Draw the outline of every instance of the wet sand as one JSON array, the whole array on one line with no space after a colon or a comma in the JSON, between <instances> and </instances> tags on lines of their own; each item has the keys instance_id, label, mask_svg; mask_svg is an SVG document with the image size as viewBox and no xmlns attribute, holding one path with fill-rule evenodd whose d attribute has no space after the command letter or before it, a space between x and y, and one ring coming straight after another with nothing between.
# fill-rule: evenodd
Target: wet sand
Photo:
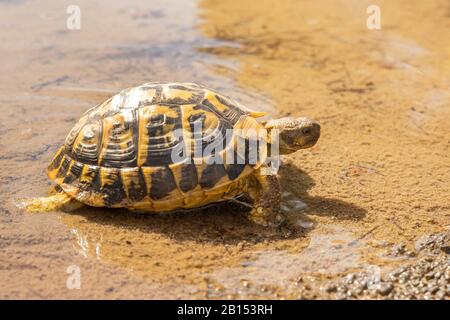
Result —
<instances>
[{"instance_id":1,"label":"wet sand","mask_svg":"<svg viewBox=\"0 0 450 320\"><path fill-rule=\"evenodd\" d=\"M418 265L426 257L444 262L443 276L430 298L449 298L448 244L444 241L431 253L416 245L430 234L448 234L450 226L450 137L448 122L450 114L450 51L445 39L450 39L450 7L447 1L381 1L382 29L378 31L366 29L367 1L258 1L205 0L198 2L171 0L145 4L137 1L112 3L108 7L81 1L82 27L77 31L66 30L66 8L70 3L45 1L0 3L1 45L0 86L0 224L1 298L300 298L395 298L402 287L394 281L392 290L366 290L350 296L326 287L351 275L378 270L383 278L399 268ZM280 172L287 206L295 201L300 205L288 208L287 217L296 228L267 229L251 224L245 217L245 209L232 204L204 210L159 216L134 214L121 210L83 208L74 213L26 214L15 207L19 198L44 195L51 186L43 170L79 116L87 109L121 89L152 80L197 82L214 88L241 101L250 108L269 111L272 116L310 116L322 124L322 137L315 147L283 158L285 164ZM66 269L73 264L81 268L81 289L68 290ZM404 298L424 298L427 292L411 293Z\"/></svg>"}]
</instances>

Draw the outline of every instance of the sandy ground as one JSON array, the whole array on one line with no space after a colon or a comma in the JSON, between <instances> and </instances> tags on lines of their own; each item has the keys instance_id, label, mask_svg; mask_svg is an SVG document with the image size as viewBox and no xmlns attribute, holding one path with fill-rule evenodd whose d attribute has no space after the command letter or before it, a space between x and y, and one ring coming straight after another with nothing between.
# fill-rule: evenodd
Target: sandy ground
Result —
<instances>
[{"instance_id":1,"label":"sandy ground","mask_svg":"<svg viewBox=\"0 0 450 320\"><path fill-rule=\"evenodd\" d=\"M159 0L147 5L137 1L112 3L108 7L81 0L82 30L70 31L65 26L67 1L0 2L0 51L3 62L0 66L0 248L0 298L203 298L450 298L449 242L450 214L449 186L450 176L450 48L445 39L450 39L450 4L446 1L378 1L382 15L382 30L367 30L367 1L257 1L206 0L197 2L171 0L169 4ZM87 109L120 89L153 80L194 81L213 87L245 103L249 108L267 110L274 116L310 116L322 124L322 136L316 147L286 157L280 175L285 191L286 215L297 228L266 229L247 222L243 208L228 204L201 211L160 216L136 215L125 211L84 208L74 213L26 214L14 206L20 198L45 194L50 185L43 171L74 122ZM70 290L66 287L68 266L80 267L82 288ZM385 286L349 288L358 279L379 275ZM416 276L418 284L405 288L405 281L397 279L407 272Z\"/></svg>"}]
</instances>

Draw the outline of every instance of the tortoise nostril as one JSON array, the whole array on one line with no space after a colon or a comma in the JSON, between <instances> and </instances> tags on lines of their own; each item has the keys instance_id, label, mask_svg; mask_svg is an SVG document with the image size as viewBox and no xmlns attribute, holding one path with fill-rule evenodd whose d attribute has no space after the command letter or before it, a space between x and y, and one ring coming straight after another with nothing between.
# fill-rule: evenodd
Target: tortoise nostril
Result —
<instances>
[{"instance_id":1,"label":"tortoise nostril","mask_svg":"<svg viewBox=\"0 0 450 320\"><path fill-rule=\"evenodd\" d=\"M304 128L303 127L302 132L304 135L309 135L311 133L311 129L309 128Z\"/></svg>"}]
</instances>

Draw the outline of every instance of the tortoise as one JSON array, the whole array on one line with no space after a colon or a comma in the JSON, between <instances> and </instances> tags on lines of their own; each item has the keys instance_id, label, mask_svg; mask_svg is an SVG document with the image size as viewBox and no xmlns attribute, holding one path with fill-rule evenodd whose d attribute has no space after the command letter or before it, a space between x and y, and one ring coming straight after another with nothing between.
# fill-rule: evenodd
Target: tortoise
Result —
<instances>
[{"instance_id":1,"label":"tortoise","mask_svg":"<svg viewBox=\"0 0 450 320\"><path fill-rule=\"evenodd\" d=\"M24 205L29 211L51 211L78 207L83 205L114 208L118 207L147 212L164 212L201 207L221 201L236 199L243 194L253 202L248 217L254 222L264 225L279 225L283 219L280 208L281 195L280 186L276 173L267 170L273 155L273 146L277 145L280 154L287 154L315 145L320 135L320 124L309 119L287 117L275 120L257 121L267 113L253 111L226 96L200 85L189 83L162 83L153 82L126 89L85 112L73 128L47 168L48 177L56 183L55 191L47 197L28 199ZM249 134L251 130L267 133L257 137ZM278 132L278 143L274 139L273 132Z\"/></svg>"}]
</instances>

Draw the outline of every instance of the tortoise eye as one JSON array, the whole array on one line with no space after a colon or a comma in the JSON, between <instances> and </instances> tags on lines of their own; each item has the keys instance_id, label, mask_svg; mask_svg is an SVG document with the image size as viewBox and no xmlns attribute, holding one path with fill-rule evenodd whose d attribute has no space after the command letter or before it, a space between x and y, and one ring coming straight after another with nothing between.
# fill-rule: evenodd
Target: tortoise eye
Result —
<instances>
[{"instance_id":1,"label":"tortoise eye","mask_svg":"<svg viewBox=\"0 0 450 320\"><path fill-rule=\"evenodd\" d=\"M302 132L304 135L309 135L311 133L311 129L309 128L304 128L303 127Z\"/></svg>"}]
</instances>

